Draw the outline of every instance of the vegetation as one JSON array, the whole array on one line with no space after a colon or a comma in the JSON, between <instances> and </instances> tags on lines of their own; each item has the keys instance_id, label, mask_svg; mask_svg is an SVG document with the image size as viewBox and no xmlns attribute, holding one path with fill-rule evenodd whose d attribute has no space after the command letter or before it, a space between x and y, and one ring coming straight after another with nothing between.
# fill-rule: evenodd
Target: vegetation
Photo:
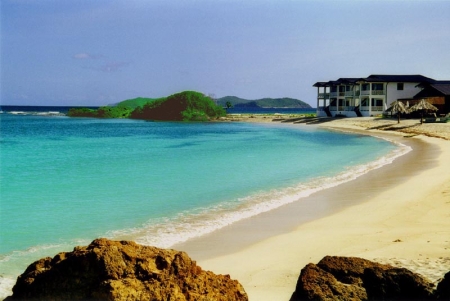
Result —
<instances>
[{"instance_id":1,"label":"vegetation","mask_svg":"<svg viewBox=\"0 0 450 301\"><path fill-rule=\"evenodd\" d=\"M131 118L148 120L171 121L205 121L227 115L225 111L222 107L215 105L211 98L195 91L186 91L164 98L158 99L148 103L141 107L136 108L131 114Z\"/></svg>"},{"instance_id":2,"label":"vegetation","mask_svg":"<svg viewBox=\"0 0 450 301\"><path fill-rule=\"evenodd\" d=\"M128 118L161 121L206 121L227 115L224 107L229 108L233 106L240 107L256 107L301 108L310 108L309 105L299 100L290 98L265 98L251 101L232 96L217 99L217 106L210 97L198 92L192 91L185 91L162 98L145 98L141 97L125 100L116 104L115 106L104 106L97 109L83 108L73 108L69 110L68 116L75 117L110 118Z\"/></svg>"},{"instance_id":3,"label":"vegetation","mask_svg":"<svg viewBox=\"0 0 450 301\"><path fill-rule=\"evenodd\" d=\"M133 110L132 108L126 107L115 107L105 106L97 109L81 108L71 108L68 112L68 116L73 117L82 117L103 118L128 118Z\"/></svg>"},{"instance_id":4,"label":"vegetation","mask_svg":"<svg viewBox=\"0 0 450 301\"><path fill-rule=\"evenodd\" d=\"M82 108L70 108L67 115L71 117L97 117L97 111L96 109Z\"/></svg>"},{"instance_id":5,"label":"vegetation","mask_svg":"<svg viewBox=\"0 0 450 301\"><path fill-rule=\"evenodd\" d=\"M233 96L228 96L217 99L217 104L223 106L227 106L227 102L233 106L238 107L252 107L273 108L311 108L310 105L300 100L291 98L264 98L256 100L249 100Z\"/></svg>"},{"instance_id":6,"label":"vegetation","mask_svg":"<svg viewBox=\"0 0 450 301\"><path fill-rule=\"evenodd\" d=\"M157 99L152 98L136 97L138 98L129 99L122 101L114 105L117 107L125 107L134 109L138 107L142 107L146 104L155 100Z\"/></svg>"}]
</instances>

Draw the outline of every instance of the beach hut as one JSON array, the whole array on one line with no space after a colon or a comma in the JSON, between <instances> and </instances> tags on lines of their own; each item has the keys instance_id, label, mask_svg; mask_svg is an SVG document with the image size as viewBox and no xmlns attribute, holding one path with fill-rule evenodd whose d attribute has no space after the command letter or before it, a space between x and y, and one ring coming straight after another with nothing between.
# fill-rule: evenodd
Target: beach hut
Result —
<instances>
[{"instance_id":1,"label":"beach hut","mask_svg":"<svg viewBox=\"0 0 450 301\"><path fill-rule=\"evenodd\" d=\"M423 113L426 111L436 111L439 109L424 99L421 99L418 103L412 106L408 109L408 112L420 111L421 113L421 125L423 122Z\"/></svg>"},{"instance_id":2,"label":"beach hut","mask_svg":"<svg viewBox=\"0 0 450 301\"><path fill-rule=\"evenodd\" d=\"M396 113L398 118L398 123L400 123L400 114L403 113L407 113L408 111L405 106L401 101L395 100L397 101L392 102L391 106L385 111L387 112Z\"/></svg>"}]
</instances>

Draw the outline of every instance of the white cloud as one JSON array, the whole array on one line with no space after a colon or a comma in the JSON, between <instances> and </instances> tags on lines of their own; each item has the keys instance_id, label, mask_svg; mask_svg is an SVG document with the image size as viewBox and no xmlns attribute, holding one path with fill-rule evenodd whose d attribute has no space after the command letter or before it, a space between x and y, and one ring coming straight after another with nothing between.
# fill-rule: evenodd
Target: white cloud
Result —
<instances>
[{"instance_id":1,"label":"white cloud","mask_svg":"<svg viewBox=\"0 0 450 301\"><path fill-rule=\"evenodd\" d=\"M91 59L97 59L103 57L100 55L94 55L84 52L80 53L78 53L73 56L73 58L82 60Z\"/></svg>"}]
</instances>

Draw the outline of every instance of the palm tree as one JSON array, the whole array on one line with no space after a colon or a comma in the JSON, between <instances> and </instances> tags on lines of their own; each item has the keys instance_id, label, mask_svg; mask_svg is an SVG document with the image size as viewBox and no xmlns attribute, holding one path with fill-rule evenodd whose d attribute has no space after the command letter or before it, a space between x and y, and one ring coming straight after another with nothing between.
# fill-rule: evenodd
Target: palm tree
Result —
<instances>
[{"instance_id":1,"label":"palm tree","mask_svg":"<svg viewBox=\"0 0 450 301\"><path fill-rule=\"evenodd\" d=\"M387 112L397 113L398 121L399 124L400 122L400 114L402 113L406 113L408 112L404 104L400 101L397 100L393 102L391 105L386 111Z\"/></svg>"},{"instance_id":2,"label":"palm tree","mask_svg":"<svg viewBox=\"0 0 450 301\"><path fill-rule=\"evenodd\" d=\"M421 113L421 125L423 122L423 115L424 111L429 111L427 110L436 111L439 109L424 99L421 99L419 102L408 109L408 112L420 111Z\"/></svg>"}]
</instances>

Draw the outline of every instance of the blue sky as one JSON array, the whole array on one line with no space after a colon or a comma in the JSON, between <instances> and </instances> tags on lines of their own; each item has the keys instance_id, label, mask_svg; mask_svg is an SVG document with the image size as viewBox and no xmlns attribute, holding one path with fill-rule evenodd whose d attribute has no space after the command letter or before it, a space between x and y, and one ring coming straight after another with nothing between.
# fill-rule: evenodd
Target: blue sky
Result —
<instances>
[{"instance_id":1,"label":"blue sky","mask_svg":"<svg viewBox=\"0 0 450 301\"><path fill-rule=\"evenodd\" d=\"M1 0L1 104L32 105L104 105L135 97L160 97L186 90L193 90L221 97L231 95L249 99L268 97L291 97L300 99L315 107L317 90L311 86L318 81L326 81L343 77L364 77L373 74L421 74L432 78L450 80L450 1L386 1L371 1L203 0Z\"/></svg>"}]
</instances>

